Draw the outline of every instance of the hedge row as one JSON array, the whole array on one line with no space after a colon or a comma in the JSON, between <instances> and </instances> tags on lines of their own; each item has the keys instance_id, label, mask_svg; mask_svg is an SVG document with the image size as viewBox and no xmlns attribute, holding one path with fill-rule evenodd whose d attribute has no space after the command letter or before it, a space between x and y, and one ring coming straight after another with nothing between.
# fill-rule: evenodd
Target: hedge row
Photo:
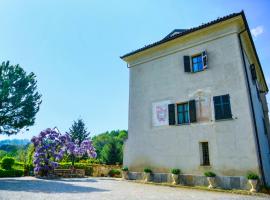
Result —
<instances>
[{"instance_id":1,"label":"hedge row","mask_svg":"<svg viewBox=\"0 0 270 200\"><path fill-rule=\"evenodd\" d=\"M84 169L85 171L85 175L88 176L92 176L93 172L93 169L91 165L83 163L75 163L74 166L77 169ZM59 163L58 169L70 169L72 165L72 163Z\"/></svg>"},{"instance_id":2,"label":"hedge row","mask_svg":"<svg viewBox=\"0 0 270 200\"><path fill-rule=\"evenodd\" d=\"M24 170L14 169L7 170L3 169L0 169L0 177L19 177L24 175Z\"/></svg>"}]
</instances>

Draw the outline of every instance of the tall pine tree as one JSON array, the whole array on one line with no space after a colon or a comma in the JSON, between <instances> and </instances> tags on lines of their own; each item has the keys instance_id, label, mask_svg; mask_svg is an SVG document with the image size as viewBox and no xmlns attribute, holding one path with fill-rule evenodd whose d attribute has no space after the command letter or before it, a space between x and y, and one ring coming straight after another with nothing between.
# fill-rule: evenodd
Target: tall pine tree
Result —
<instances>
[{"instance_id":1,"label":"tall pine tree","mask_svg":"<svg viewBox=\"0 0 270 200\"><path fill-rule=\"evenodd\" d=\"M72 127L70 128L68 133L71 138L71 139L73 142L78 141L79 146L83 140L88 139L89 139L90 132L88 132L84 122L82 119L78 119L77 121L74 121Z\"/></svg>"},{"instance_id":2,"label":"tall pine tree","mask_svg":"<svg viewBox=\"0 0 270 200\"><path fill-rule=\"evenodd\" d=\"M0 134L5 134L10 135L18 133L22 129L31 126L35 123L35 114L39 111L39 107L41 103L41 95L37 92L36 77L34 73L27 74L19 65L9 65L9 61L3 62L0 66Z\"/></svg>"}]
</instances>

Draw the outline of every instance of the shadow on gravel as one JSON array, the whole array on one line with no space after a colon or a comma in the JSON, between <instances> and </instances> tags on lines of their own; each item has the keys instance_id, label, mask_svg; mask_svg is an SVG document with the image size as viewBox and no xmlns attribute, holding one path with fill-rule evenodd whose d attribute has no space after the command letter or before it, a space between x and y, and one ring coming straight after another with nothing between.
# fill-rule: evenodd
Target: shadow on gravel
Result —
<instances>
[{"instance_id":1,"label":"shadow on gravel","mask_svg":"<svg viewBox=\"0 0 270 200\"><path fill-rule=\"evenodd\" d=\"M97 180L88 178L62 178L53 180L54 181L69 182L97 182Z\"/></svg>"},{"instance_id":2,"label":"shadow on gravel","mask_svg":"<svg viewBox=\"0 0 270 200\"><path fill-rule=\"evenodd\" d=\"M0 179L0 190L17 191L33 192L54 193L79 193L100 192L105 192L109 190L107 190L96 188L91 187L74 185L71 183L65 183L68 182L72 182L73 181L60 180L43 180L39 179L31 180L9 179ZM90 181L90 179L88 179L84 181ZM75 180L73 182L77 182L79 181Z\"/></svg>"},{"instance_id":3,"label":"shadow on gravel","mask_svg":"<svg viewBox=\"0 0 270 200\"><path fill-rule=\"evenodd\" d=\"M96 177L96 180L103 180L116 181L122 181L122 179L108 178L104 177L98 178L100 177Z\"/></svg>"}]
</instances>

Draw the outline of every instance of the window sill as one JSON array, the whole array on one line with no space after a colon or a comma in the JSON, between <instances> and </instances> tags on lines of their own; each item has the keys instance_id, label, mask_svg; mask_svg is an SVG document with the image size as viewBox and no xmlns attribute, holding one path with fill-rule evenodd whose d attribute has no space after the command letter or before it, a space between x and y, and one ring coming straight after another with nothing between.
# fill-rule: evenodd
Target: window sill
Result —
<instances>
[{"instance_id":1,"label":"window sill","mask_svg":"<svg viewBox=\"0 0 270 200\"><path fill-rule=\"evenodd\" d=\"M175 124L175 126L181 126L190 125L190 123L185 123L181 124Z\"/></svg>"},{"instance_id":2,"label":"window sill","mask_svg":"<svg viewBox=\"0 0 270 200\"><path fill-rule=\"evenodd\" d=\"M198 71L191 71L192 74L198 73L206 71L206 69Z\"/></svg>"},{"instance_id":3,"label":"window sill","mask_svg":"<svg viewBox=\"0 0 270 200\"><path fill-rule=\"evenodd\" d=\"M234 120L233 116L232 118L220 119L216 119L213 121L218 122L227 121Z\"/></svg>"},{"instance_id":4,"label":"window sill","mask_svg":"<svg viewBox=\"0 0 270 200\"><path fill-rule=\"evenodd\" d=\"M199 168L201 168L203 170L209 170L213 167L210 165L200 165Z\"/></svg>"}]
</instances>

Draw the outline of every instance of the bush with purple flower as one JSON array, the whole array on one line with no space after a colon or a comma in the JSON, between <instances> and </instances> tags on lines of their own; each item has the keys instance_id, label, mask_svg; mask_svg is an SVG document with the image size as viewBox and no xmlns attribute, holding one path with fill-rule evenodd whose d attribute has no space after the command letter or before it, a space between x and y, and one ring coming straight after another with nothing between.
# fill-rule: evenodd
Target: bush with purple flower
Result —
<instances>
[{"instance_id":1,"label":"bush with purple flower","mask_svg":"<svg viewBox=\"0 0 270 200\"><path fill-rule=\"evenodd\" d=\"M88 139L81 141L81 145L78 144L80 143L76 140L77 141L73 142L70 140L69 141L67 144L67 153L71 158L72 162L72 166L74 166L75 158L81 157L85 155L86 155L91 158L96 158L97 155L95 149L92 144L92 141Z\"/></svg>"},{"instance_id":2,"label":"bush with purple flower","mask_svg":"<svg viewBox=\"0 0 270 200\"><path fill-rule=\"evenodd\" d=\"M61 135L58 131L49 128L39 133L41 134L37 135L39 136L34 136L31 141L34 145L35 149L34 158L33 162L35 166L34 170L36 174L38 174L42 176L47 176L49 172L58 166L58 162L57 161L61 160L65 152L67 139L66 137Z\"/></svg>"},{"instance_id":3,"label":"bush with purple flower","mask_svg":"<svg viewBox=\"0 0 270 200\"><path fill-rule=\"evenodd\" d=\"M86 155L89 157L94 158L96 157L96 153L91 141L89 140L84 140L79 146L76 142L72 142L68 134L62 135L57 130L48 128L40 133L38 136L34 136L31 141L34 145L35 149L34 159L33 162L35 166L34 170L37 175L43 176L47 176L49 172L56 168L58 166L58 162L62 159L66 152L74 158L72 163L74 166L74 159L81 156Z\"/></svg>"}]
</instances>

